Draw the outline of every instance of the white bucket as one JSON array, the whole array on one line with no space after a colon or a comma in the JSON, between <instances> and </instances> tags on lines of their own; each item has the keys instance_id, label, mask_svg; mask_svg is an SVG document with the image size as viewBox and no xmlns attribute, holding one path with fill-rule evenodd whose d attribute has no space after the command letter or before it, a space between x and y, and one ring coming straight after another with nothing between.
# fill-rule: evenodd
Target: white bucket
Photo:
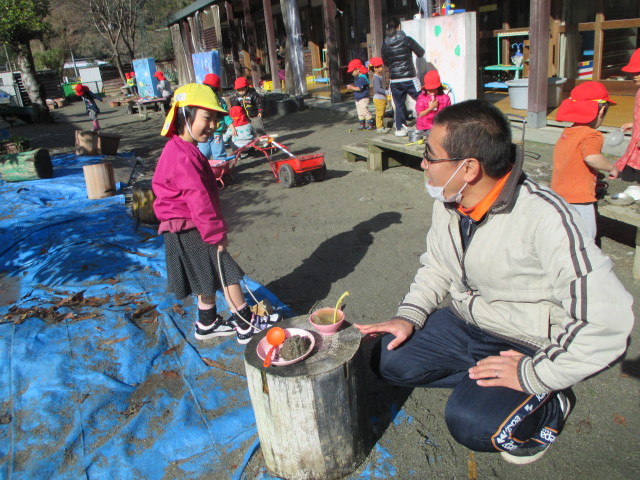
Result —
<instances>
[{"instance_id":1,"label":"white bucket","mask_svg":"<svg viewBox=\"0 0 640 480\"><path fill-rule=\"evenodd\" d=\"M504 82L507 84L511 108L515 109L528 110L528 88L529 78L525 78L523 79L511 80ZM560 104L562 97L562 85L566 82L567 78L560 78L554 77L548 79L547 108L555 108Z\"/></svg>"}]
</instances>

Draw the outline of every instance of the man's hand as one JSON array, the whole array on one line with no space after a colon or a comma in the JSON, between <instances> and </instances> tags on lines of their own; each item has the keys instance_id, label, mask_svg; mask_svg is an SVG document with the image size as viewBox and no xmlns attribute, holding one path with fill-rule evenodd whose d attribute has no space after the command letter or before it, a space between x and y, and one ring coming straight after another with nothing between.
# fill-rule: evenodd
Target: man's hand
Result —
<instances>
[{"instance_id":1,"label":"man's hand","mask_svg":"<svg viewBox=\"0 0 640 480\"><path fill-rule=\"evenodd\" d=\"M377 335L385 333L390 333L396 337L388 345L388 350L392 350L406 341L413 333L414 329L414 325L407 321L398 318L376 324L366 325L353 324L363 335Z\"/></svg>"},{"instance_id":2,"label":"man's hand","mask_svg":"<svg viewBox=\"0 0 640 480\"><path fill-rule=\"evenodd\" d=\"M262 118L263 117L263 113L261 112L259 112L258 115L259 118Z\"/></svg>"},{"instance_id":3,"label":"man's hand","mask_svg":"<svg viewBox=\"0 0 640 480\"><path fill-rule=\"evenodd\" d=\"M223 240L217 244L218 251L220 252L224 252L228 246L229 242L227 237L225 237L224 240Z\"/></svg>"},{"instance_id":4,"label":"man's hand","mask_svg":"<svg viewBox=\"0 0 640 480\"><path fill-rule=\"evenodd\" d=\"M622 132L626 132L630 130L632 130L633 126L633 124L634 123L630 122L622 125L621 128Z\"/></svg>"},{"instance_id":5,"label":"man's hand","mask_svg":"<svg viewBox=\"0 0 640 480\"><path fill-rule=\"evenodd\" d=\"M500 356L489 356L477 362L477 365L469 369L469 375L471 379L477 380L477 385L485 387L496 387L498 386L510 388L519 391L523 391L518 379L518 362L525 355L514 350L500 351Z\"/></svg>"},{"instance_id":6,"label":"man's hand","mask_svg":"<svg viewBox=\"0 0 640 480\"><path fill-rule=\"evenodd\" d=\"M618 178L619 173L618 169L614 166L608 173L608 178L610 179L614 179Z\"/></svg>"}]
</instances>

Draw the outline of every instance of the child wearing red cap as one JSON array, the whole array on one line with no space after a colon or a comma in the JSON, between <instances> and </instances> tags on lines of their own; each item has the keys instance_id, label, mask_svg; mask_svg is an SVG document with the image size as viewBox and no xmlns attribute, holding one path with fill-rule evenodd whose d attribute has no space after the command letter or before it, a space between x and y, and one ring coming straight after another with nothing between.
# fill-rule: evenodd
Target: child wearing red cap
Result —
<instances>
[{"instance_id":1,"label":"child wearing red cap","mask_svg":"<svg viewBox=\"0 0 640 480\"><path fill-rule=\"evenodd\" d=\"M360 124L358 130L371 130L375 129L372 116L369 110L370 97L369 86L369 81L366 75L368 71L359 59L354 59L349 62L347 69L347 73L352 73L354 77L354 84L348 84L346 88L354 92L354 96L357 114Z\"/></svg>"},{"instance_id":2,"label":"child wearing red cap","mask_svg":"<svg viewBox=\"0 0 640 480\"><path fill-rule=\"evenodd\" d=\"M623 124L621 128L623 132L631 130L632 132L631 139L625 152L616 163L616 167L620 172L620 178L627 181L640 182L640 89L636 92L633 118L633 122ZM630 61L626 66L622 67L622 71L633 74L633 80L636 85L640 87L640 49L637 49L632 55Z\"/></svg>"},{"instance_id":3,"label":"child wearing red cap","mask_svg":"<svg viewBox=\"0 0 640 480\"><path fill-rule=\"evenodd\" d=\"M161 71L156 71L153 76L158 79L157 89L159 93L159 95L163 98L166 111L170 108L171 100L173 93L170 82L169 82Z\"/></svg>"},{"instance_id":4,"label":"child wearing red cap","mask_svg":"<svg viewBox=\"0 0 640 480\"><path fill-rule=\"evenodd\" d=\"M223 138L224 142L232 141L232 146L235 150L244 146L253 141L256 137L256 133L246 114L244 109L240 106L235 105L229 110L229 114L232 120L235 133L229 130L224 134Z\"/></svg>"},{"instance_id":5,"label":"child wearing red cap","mask_svg":"<svg viewBox=\"0 0 640 480\"><path fill-rule=\"evenodd\" d=\"M230 115L219 116L218 126L208 142L199 143L198 148L209 161L212 166L217 164L221 161L226 160L227 154L223 136L229 127L231 131L232 135L236 135ZM221 94L221 81L218 75L209 72L205 77L202 83L210 87L216 95L222 108L226 111L228 111L227 105Z\"/></svg>"},{"instance_id":6,"label":"child wearing red cap","mask_svg":"<svg viewBox=\"0 0 640 480\"><path fill-rule=\"evenodd\" d=\"M551 188L576 208L584 220L587 234L595 240L596 228L595 206L596 200L595 189L598 170L607 171L611 179L617 178L619 170L601 152L604 141L603 136L597 129L601 125L610 103L616 105L610 98L604 85L595 81L587 81L574 88L569 98L563 101L558 110L556 117L557 121L572 122L570 127L565 128L554 149Z\"/></svg>"},{"instance_id":7,"label":"child wearing red cap","mask_svg":"<svg viewBox=\"0 0 640 480\"><path fill-rule=\"evenodd\" d=\"M85 104L86 110L92 122L93 127L91 131L96 131L100 130L100 125L98 120L98 116L101 110L97 107L96 99L90 90L86 85L76 84L75 87L76 95L81 97Z\"/></svg>"},{"instance_id":8,"label":"child wearing red cap","mask_svg":"<svg viewBox=\"0 0 640 480\"><path fill-rule=\"evenodd\" d=\"M421 92L416 102L416 110L417 114L416 129L421 133L427 136L433 125L433 121L437 113L451 104L450 97L444 93L443 88L439 74L437 70L431 70L425 74Z\"/></svg>"},{"instance_id":9,"label":"child wearing red cap","mask_svg":"<svg viewBox=\"0 0 640 480\"><path fill-rule=\"evenodd\" d=\"M234 88L237 92L237 95L233 96L230 101L231 106L240 106L244 108L246 114L249 118L255 130L261 135L266 134L263 121L263 98L254 88L250 86L246 77L238 77L234 83Z\"/></svg>"},{"instance_id":10,"label":"child wearing red cap","mask_svg":"<svg viewBox=\"0 0 640 480\"><path fill-rule=\"evenodd\" d=\"M137 84L134 72L130 72L127 74L125 74L127 80L127 84L129 87L132 94L138 95L138 91Z\"/></svg>"},{"instance_id":11,"label":"child wearing red cap","mask_svg":"<svg viewBox=\"0 0 640 480\"><path fill-rule=\"evenodd\" d=\"M389 133L390 129L385 128L383 120L385 114L387 103L387 90L384 86L384 80L383 76L384 70L384 65L382 59L379 57L372 57L369 62L369 65L372 69L374 73L373 80L373 101L375 109L376 132L382 134Z\"/></svg>"}]
</instances>

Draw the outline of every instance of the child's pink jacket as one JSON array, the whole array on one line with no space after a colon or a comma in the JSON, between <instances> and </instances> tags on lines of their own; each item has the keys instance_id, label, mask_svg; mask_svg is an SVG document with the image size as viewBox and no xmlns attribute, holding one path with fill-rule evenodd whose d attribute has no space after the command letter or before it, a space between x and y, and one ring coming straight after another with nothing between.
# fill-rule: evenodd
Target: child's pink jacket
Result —
<instances>
[{"instance_id":1,"label":"child's pink jacket","mask_svg":"<svg viewBox=\"0 0 640 480\"><path fill-rule=\"evenodd\" d=\"M418 116L416 122L416 129L421 130L430 130L433 125L433 120L436 114L444 108L452 104L449 96L445 94L435 95L438 102L438 107L436 111L433 111L422 117ZM427 109L433 95L427 93L423 90L418 97L415 108L417 113Z\"/></svg>"},{"instance_id":2,"label":"child's pink jacket","mask_svg":"<svg viewBox=\"0 0 640 480\"><path fill-rule=\"evenodd\" d=\"M207 160L195 145L185 141L174 135L166 144L161 155L152 180L153 191L157 198L154 202L154 211L160 223L159 233L167 231L174 232L197 228L204 242L211 244L218 244L226 238L227 228L221 210L217 185L214 174Z\"/></svg>"}]
</instances>

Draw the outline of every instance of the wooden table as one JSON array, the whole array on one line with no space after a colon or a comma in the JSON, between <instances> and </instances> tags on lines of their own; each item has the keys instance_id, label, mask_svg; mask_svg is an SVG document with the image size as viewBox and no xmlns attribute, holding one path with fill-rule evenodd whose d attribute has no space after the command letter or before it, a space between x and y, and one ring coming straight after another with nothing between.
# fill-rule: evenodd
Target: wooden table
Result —
<instances>
[{"instance_id":1,"label":"wooden table","mask_svg":"<svg viewBox=\"0 0 640 480\"><path fill-rule=\"evenodd\" d=\"M419 158L423 157L425 146L424 144L418 144L408 145L407 137L398 137L386 135L388 136L377 136L366 140L368 147L369 154L368 163L369 169L376 171L382 171L392 166L402 165L400 159L402 155L407 155Z\"/></svg>"},{"instance_id":2,"label":"wooden table","mask_svg":"<svg viewBox=\"0 0 640 480\"><path fill-rule=\"evenodd\" d=\"M371 434L364 396L364 361L360 349L361 333L345 321L338 332L331 336L321 336L311 325L306 315L284 320L278 324L283 328L294 327L311 331L316 343L311 354L301 362L292 365L263 367L263 361L257 354L258 343L266 336L266 331L256 334L247 345L244 355L248 386L265 463L272 474L286 479L309 480L316 479L335 480L351 474L365 458L371 446Z\"/></svg>"},{"instance_id":3,"label":"wooden table","mask_svg":"<svg viewBox=\"0 0 640 480\"><path fill-rule=\"evenodd\" d=\"M634 279L640 279L640 210L636 204L634 204L627 206L620 206L612 205L604 201L599 201L597 212L601 216L613 219L636 227L635 248L634 262L632 271Z\"/></svg>"},{"instance_id":4,"label":"wooden table","mask_svg":"<svg viewBox=\"0 0 640 480\"><path fill-rule=\"evenodd\" d=\"M137 109L140 117L145 119L145 120L149 118L148 112L148 108L153 108L154 111L161 111L163 115L165 115L165 111L164 98L154 98L135 101L129 101L127 106L127 110L130 115Z\"/></svg>"}]
</instances>

